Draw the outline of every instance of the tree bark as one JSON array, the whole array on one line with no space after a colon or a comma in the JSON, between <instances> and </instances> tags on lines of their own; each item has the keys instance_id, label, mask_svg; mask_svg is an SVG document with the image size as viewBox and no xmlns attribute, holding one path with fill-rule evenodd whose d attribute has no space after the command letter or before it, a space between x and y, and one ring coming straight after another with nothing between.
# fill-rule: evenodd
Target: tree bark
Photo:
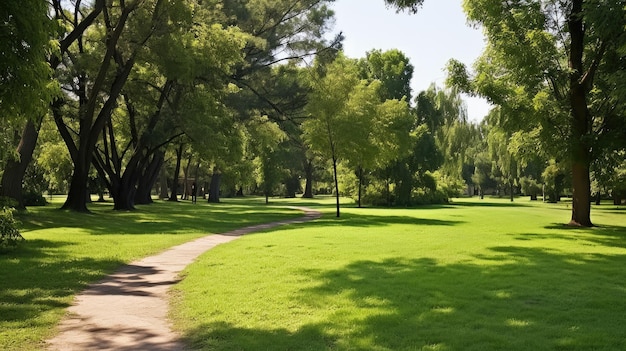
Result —
<instances>
[{"instance_id":1,"label":"tree bark","mask_svg":"<svg viewBox=\"0 0 626 351\"><path fill-rule=\"evenodd\" d=\"M4 196L12 198L16 200L18 209L25 209L23 194L23 181L26 170L32 159L33 152L37 143L42 118L36 123L29 119L22 132L20 141L15 151L19 156L19 161L11 158L6 163L2 177L0 188L0 196Z\"/></svg>"},{"instance_id":2,"label":"tree bark","mask_svg":"<svg viewBox=\"0 0 626 351\"><path fill-rule=\"evenodd\" d=\"M154 154L137 183L137 188L135 196L135 204L149 204L153 203L151 192L159 176L160 172L159 172L163 165L164 161L164 152L160 151L154 152Z\"/></svg>"},{"instance_id":3,"label":"tree bark","mask_svg":"<svg viewBox=\"0 0 626 351\"><path fill-rule=\"evenodd\" d=\"M313 198L312 186L313 178L313 165L312 161L308 160L307 159L305 166L305 188L304 193L302 197L305 198Z\"/></svg>"},{"instance_id":4,"label":"tree bark","mask_svg":"<svg viewBox=\"0 0 626 351\"><path fill-rule=\"evenodd\" d=\"M189 198L190 190L188 184L190 169L192 160L192 156L191 154L187 160L187 164L183 172L183 189L182 200L188 200Z\"/></svg>"},{"instance_id":5,"label":"tree bark","mask_svg":"<svg viewBox=\"0 0 626 351\"><path fill-rule=\"evenodd\" d=\"M363 170L361 166L359 166L358 169L359 177L358 175L359 180L358 189L358 208L360 208L362 207L361 200L362 192L363 174Z\"/></svg>"},{"instance_id":6,"label":"tree bark","mask_svg":"<svg viewBox=\"0 0 626 351\"><path fill-rule=\"evenodd\" d=\"M219 203L220 201L220 193L221 177L222 177L221 173L217 167L215 167L213 173L209 187L209 193L208 202L211 203Z\"/></svg>"},{"instance_id":7,"label":"tree bark","mask_svg":"<svg viewBox=\"0 0 626 351\"><path fill-rule=\"evenodd\" d=\"M334 181L336 197L336 217L339 218L340 216L340 205L338 184L337 171L337 160L333 153L332 162L333 160L333 167Z\"/></svg>"},{"instance_id":8,"label":"tree bark","mask_svg":"<svg viewBox=\"0 0 626 351\"><path fill-rule=\"evenodd\" d=\"M593 72L584 72L583 59L585 45L584 40L585 32L583 20L583 0L573 0L572 9L568 19L568 26L571 42L569 60L570 76L569 85L570 91L569 100L571 111L572 138L570 144L572 148L572 180L573 188L572 211L570 225L589 227L593 225L590 218L590 190L591 186L590 175L591 149L588 140L591 118L587 102L587 87L593 77Z\"/></svg>"},{"instance_id":9,"label":"tree bark","mask_svg":"<svg viewBox=\"0 0 626 351\"><path fill-rule=\"evenodd\" d=\"M161 167L159 174L160 180L160 193L159 197L160 199L164 199L168 198L167 176L166 173L165 167Z\"/></svg>"},{"instance_id":10,"label":"tree bark","mask_svg":"<svg viewBox=\"0 0 626 351\"><path fill-rule=\"evenodd\" d=\"M182 142L176 152L176 156L177 156L175 169L173 177L172 188L171 193L169 199L169 201L178 201L177 193L178 191L178 184L179 176L181 165L182 154L184 146L184 145Z\"/></svg>"}]
</instances>

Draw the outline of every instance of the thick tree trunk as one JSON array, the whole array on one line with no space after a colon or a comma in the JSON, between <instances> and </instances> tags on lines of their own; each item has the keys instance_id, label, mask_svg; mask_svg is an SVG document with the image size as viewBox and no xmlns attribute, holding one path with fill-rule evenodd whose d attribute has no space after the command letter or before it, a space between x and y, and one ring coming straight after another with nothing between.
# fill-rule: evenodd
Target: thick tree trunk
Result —
<instances>
[{"instance_id":1,"label":"thick tree trunk","mask_svg":"<svg viewBox=\"0 0 626 351\"><path fill-rule=\"evenodd\" d=\"M135 184L136 184L136 175L128 175L133 179L124 179L124 176L113 194L114 204L114 210L119 211L130 211L135 210L134 201L136 190Z\"/></svg>"},{"instance_id":2,"label":"thick tree trunk","mask_svg":"<svg viewBox=\"0 0 626 351\"><path fill-rule=\"evenodd\" d=\"M86 199L88 195L87 188L88 176L91 162L86 161L83 156L81 159L75 161L73 173L71 178L69 191L65 202L61 208L78 212L88 213L88 211Z\"/></svg>"},{"instance_id":3,"label":"thick tree trunk","mask_svg":"<svg viewBox=\"0 0 626 351\"><path fill-rule=\"evenodd\" d=\"M575 161L572 167L572 181L573 185L572 208L572 215L570 225L590 227L593 225L590 219L590 188L589 165L588 163Z\"/></svg>"},{"instance_id":4,"label":"thick tree trunk","mask_svg":"<svg viewBox=\"0 0 626 351\"><path fill-rule=\"evenodd\" d=\"M220 201L220 193L221 179L222 175L218 168L216 167L215 167L212 175L211 180L209 187L209 193L208 202L211 203L219 203Z\"/></svg>"},{"instance_id":5,"label":"thick tree trunk","mask_svg":"<svg viewBox=\"0 0 626 351\"><path fill-rule=\"evenodd\" d=\"M305 198L313 198L312 184L313 182L313 165L312 161L308 160L307 161L305 165L305 188L304 193L302 197Z\"/></svg>"},{"instance_id":6,"label":"thick tree trunk","mask_svg":"<svg viewBox=\"0 0 626 351\"><path fill-rule=\"evenodd\" d=\"M160 171L164 162L164 153L161 151L156 151L137 183L137 190L135 196L135 204L149 204L153 203L151 192L161 172Z\"/></svg>"},{"instance_id":7,"label":"thick tree trunk","mask_svg":"<svg viewBox=\"0 0 626 351\"><path fill-rule=\"evenodd\" d=\"M622 197L623 193L618 191L616 191L614 190L612 194L613 202L613 204L617 206L621 205L622 201Z\"/></svg>"},{"instance_id":8,"label":"thick tree trunk","mask_svg":"<svg viewBox=\"0 0 626 351\"><path fill-rule=\"evenodd\" d=\"M569 61L570 75L569 86L570 90L569 100L571 111L572 138L570 143L572 150L572 177L573 191L571 225L591 227L592 223L590 217L590 177L589 172L591 160L591 149L588 143L591 120L587 102L587 90L592 81L595 67L591 67L589 71L585 72L583 64L585 28L583 22L583 0L573 0L572 5L572 11L568 19L568 26L571 41Z\"/></svg>"},{"instance_id":9,"label":"thick tree trunk","mask_svg":"<svg viewBox=\"0 0 626 351\"><path fill-rule=\"evenodd\" d=\"M169 201L178 201L178 195L177 197L179 175L181 166L182 152L183 152L184 144L181 143L178 148L176 152L176 156L177 156L175 169L173 177L172 188L171 193L169 199Z\"/></svg>"},{"instance_id":10,"label":"thick tree trunk","mask_svg":"<svg viewBox=\"0 0 626 351\"><path fill-rule=\"evenodd\" d=\"M32 155L37 143L41 119L36 123L30 120L27 122L22 132L20 141L15 152L19 155L19 160L9 159L6 164L3 173L0 188L0 196L4 196L12 198L17 201L19 210L25 208L23 196L22 185L25 173L28 166L32 160Z\"/></svg>"}]
</instances>

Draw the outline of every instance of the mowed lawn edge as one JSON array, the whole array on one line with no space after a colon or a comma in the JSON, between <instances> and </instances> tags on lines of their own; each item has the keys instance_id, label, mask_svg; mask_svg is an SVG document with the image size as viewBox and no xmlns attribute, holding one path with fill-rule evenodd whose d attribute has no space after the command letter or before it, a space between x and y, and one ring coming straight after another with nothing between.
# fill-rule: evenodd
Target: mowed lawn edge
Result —
<instances>
[{"instance_id":1,"label":"mowed lawn edge","mask_svg":"<svg viewBox=\"0 0 626 351\"><path fill-rule=\"evenodd\" d=\"M198 203L194 205L187 201L177 202L158 201L151 205L139 206L137 211L125 212L112 211L112 203L90 205L91 214L81 214L58 210L62 202L58 198L46 207L33 207L17 215L22 233L27 240L17 249L0 253L0 350L40 350L45 347L44 341L56 332L56 325L64 315L67 307L72 303L74 296L88 285L117 270L120 266L202 236L226 232L242 227L302 216L302 211L274 206L266 206L260 198L245 198L241 199L227 199L219 204Z\"/></svg>"},{"instance_id":2,"label":"mowed lawn edge","mask_svg":"<svg viewBox=\"0 0 626 351\"><path fill-rule=\"evenodd\" d=\"M504 199L457 199L452 204L409 209L383 209L343 207L341 218L335 218L332 207L322 207L325 216L315 222L279 228L249 236L207 252L184 271L185 279L175 287L172 296L172 319L192 349L205 350L517 350L607 350L626 349L626 276L623 268L626 263L626 210L610 205L594 206L592 216L597 228L567 228L571 209L567 203L547 204L518 199L512 203Z\"/></svg>"}]
</instances>

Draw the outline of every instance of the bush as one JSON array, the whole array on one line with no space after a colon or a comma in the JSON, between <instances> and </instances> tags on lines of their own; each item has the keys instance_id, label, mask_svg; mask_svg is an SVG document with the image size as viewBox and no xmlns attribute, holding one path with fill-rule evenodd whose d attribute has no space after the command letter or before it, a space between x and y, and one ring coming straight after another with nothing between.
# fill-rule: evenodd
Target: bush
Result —
<instances>
[{"instance_id":1,"label":"bush","mask_svg":"<svg viewBox=\"0 0 626 351\"><path fill-rule=\"evenodd\" d=\"M46 199L40 194L42 193L30 192L26 192L24 195L24 202L25 206L45 206L47 203Z\"/></svg>"},{"instance_id":2,"label":"bush","mask_svg":"<svg viewBox=\"0 0 626 351\"><path fill-rule=\"evenodd\" d=\"M18 202L14 199L10 197L9 197L4 196L0 197L0 208L15 208L18 204Z\"/></svg>"},{"instance_id":3,"label":"bush","mask_svg":"<svg viewBox=\"0 0 626 351\"><path fill-rule=\"evenodd\" d=\"M18 223L13 216L14 208L3 207L0 213L0 249L12 248L18 245L24 239L19 232L17 228Z\"/></svg>"}]
</instances>

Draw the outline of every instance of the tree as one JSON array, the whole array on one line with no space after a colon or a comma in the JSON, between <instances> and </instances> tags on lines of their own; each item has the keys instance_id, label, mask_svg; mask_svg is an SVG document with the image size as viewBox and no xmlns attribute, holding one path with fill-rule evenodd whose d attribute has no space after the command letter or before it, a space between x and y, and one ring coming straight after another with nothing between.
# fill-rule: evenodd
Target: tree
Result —
<instances>
[{"instance_id":1,"label":"tree","mask_svg":"<svg viewBox=\"0 0 626 351\"><path fill-rule=\"evenodd\" d=\"M87 213L86 200L88 195L87 184L94 151L101 132L109 121L120 95L140 52L158 27L163 25L164 8L162 0L142 2L122 3L118 5L108 4L102 9L103 16L100 28L104 31L92 31L86 38L81 34L74 52L62 57L65 74L68 79L63 82L63 88L72 93L55 102L52 109L57 127L67 146L73 161L74 167L67 199L62 208ZM76 110L69 116L60 108L64 105L77 105ZM69 123L76 125L77 137L74 137ZM129 44L128 50L122 50L121 43ZM85 46L87 39L93 39Z\"/></svg>"},{"instance_id":2,"label":"tree","mask_svg":"<svg viewBox=\"0 0 626 351\"><path fill-rule=\"evenodd\" d=\"M442 89L433 84L425 91L420 92L415 99L417 118L417 123L425 125L434 137L438 153L445 156L441 162L439 174L442 179L450 179L455 184L459 181L463 181L468 188L468 192L471 196L472 175L474 171L474 161L480 149L481 128L467 121L467 109L457 88Z\"/></svg>"},{"instance_id":3,"label":"tree","mask_svg":"<svg viewBox=\"0 0 626 351\"><path fill-rule=\"evenodd\" d=\"M4 1L0 3L0 78L0 114L3 120L32 118L40 115L45 111L55 92L54 86L51 76L52 70L47 60L53 49L53 44L51 39L55 30L55 24L48 16L48 2L36 0L24 1Z\"/></svg>"},{"instance_id":4,"label":"tree","mask_svg":"<svg viewBox=\"0 0 626 351\"><path fill-rule=\"evenodd\" d=\"M405 9L413 13L416 13L423 3L423 0L384 0L387 5L395 8L400 11L401 10L405 10Z\"/></svg>"},{"instance_id":5,"label":"tree","mask_svg":"<svg viewBox=\"0 0 626 351\"><path fill-rule=\"evenodd\" d=\"M489 126L487 138L487 142L491 158L493 161L493 165L501 176L501 182L508 185L511 203L514 201L514 185L518 178L518 164L516 156L511 151L509 144L510 136L501 128L496 125L494 126ZM488 124L491 119L490 117L497 115L501 111L498 109L493 109L487 118Z\"/></svg>"},{"instance_id":6,"label":"tree","mask_svg":"<svg viewBox=\"0 0 626 351\"><path fill-rule=\"evenodd\" d=\"M359 81L357 67L355 61L351 60L341 54L325 68L325 75L321 76L318 71L314 69L311 77L312 91L307 109L312 117L303 123L304 137L313 150L330 158L332 162L336 200L336 216L340 217L339 196L339 190L337 174L337 166L340 159L344 157L344 153L349 150L347 146L354 141L352 131L358 121L352 119L351 112L348 108L348 103L354 88L358 85L365 83Z\"/></svg>"},{"instance_id":7,"label":"tree","mask_svg":"<svg viewBox=\"0 0 626 351\"><path fill-rule=\"evenodd\" d=\"M490 0L472 1L466 0L464 7L470 21L483 26L488 40L487 49L475 65L476 75L471 79L464 72L464 68L455 61L449 67L457 84L469 91L481 94L505 109L504 114L518 121L509 121L520 129L541 127L544 137L559 135L558 139L563 141L564 159L572 171L573 199L570 225L591 226L590 209L590 169L599 140L603 139L609 121L614 118L604 113L600 107L608 103L615 107L616 95L622 93L623 89L607 90L602 88L603 82L611 82L611 76L623 74L624 52L620 51L626 40L624 24L626 10L620 0L598 1L586 0L558 1L494 1ZM599 89L604 92L601 98L594 93Z\"/></svg>"},{"instance_id":8,"label":"tree","mask_svg":"<svg viewBox=\"0 0 626 351\"><path fill-rule=\"evenodd\" d=\"M41 122L51 100L59 94L56 82L50 80L51 72L58 69L61 62L59 58L66 54L70 48L94 22L104 9L104 1L95 1L90 9L82 8L80 2L75 3L74 16L65 11L60 0L53 0L51 11L45 2L5 2L1 5L7 16L16 21L13 25L9 19L5 28L10 32L2 38L12 38L4 43L11 47L18 45L15 49L1 48L3 53L14 53L8 55L5 62L11 66L5 73L11 75L12 79L1 85L11 91L9 96L0 95L0 99L7 104L0 103L0 111L5 107L12 109L1 115L17 117L19 121L26 120L14 153L20 157L9 157L4 168L0 189L0 195L16 199L19 207L23 207L22 186L26 170L31 161L37 142ZM63 23L57 35L58 39L53 41L56 28L53 23ZM54 14L53 21L47 19L48 10ZM53 47L57 47L58 51L43 55ZM29 92L20 93L24 87ZM15 98L19 98L20 102L11 101ZM20 86L15 89L11 86L16 84Z\"/></svg>"},{"instance_id":9,"label":"tree","mask_svg":"<svg viewBox=\"0 0 626 351\"><path fill-rule=\"evenodd\" d=\"M362 71L361 75L363 79L375 80L379 80L382 86L379 90L379 94L381 101L389 100L393 99L411 101L411 90L410 83L413 76L414 67L410 63L408 57L403 53L396 49L387 51L373 50L366 53L366 57L359 62Z\"/></svg>"},{"instance_id":10,"label":"tree","mask_svg":"<svg viewBox=\"0 0 626 351\"><path fill-rule=\"evenodd\" d=\"M276 123L269 121L268 116L263 116L250 122L247 129L250 134L251 148L255 155L256 173L257 183L260 187L266 200L266 204L269 203L269 197L275 195L275 189L282 179L281 174L283 171L279 157L279 146L281 142L285 140L286 135L279 127Z\"/></svg>"}]
</instances>

